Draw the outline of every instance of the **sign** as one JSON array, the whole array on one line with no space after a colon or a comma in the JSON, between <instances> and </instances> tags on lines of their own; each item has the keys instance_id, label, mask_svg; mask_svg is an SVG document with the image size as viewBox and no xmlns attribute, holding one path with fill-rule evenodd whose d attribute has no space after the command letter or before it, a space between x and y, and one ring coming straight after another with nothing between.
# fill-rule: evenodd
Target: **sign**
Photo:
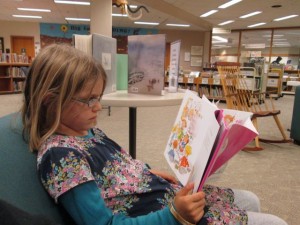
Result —
<instances>
[{"instance_id":1,"label":"sign","mask_svg":"<svg viewBox=\"0 0 300 225\"><path fill-rule=\"evenodd\" d=\"M178 84L178 79L179 65L180 49L181 41L179 40L172 42L170 48L170 60L169 79L169 92L177 92Z\"/></svg>"}]
</instances>

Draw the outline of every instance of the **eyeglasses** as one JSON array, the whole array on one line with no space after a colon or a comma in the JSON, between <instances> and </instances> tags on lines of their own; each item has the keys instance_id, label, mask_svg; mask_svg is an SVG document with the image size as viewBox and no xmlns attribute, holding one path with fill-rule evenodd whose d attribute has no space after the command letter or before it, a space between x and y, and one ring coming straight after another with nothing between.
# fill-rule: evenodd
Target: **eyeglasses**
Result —
<instances>
[{"instance_id":1,"label":"eyeglasses","mask_svg":"<svg viewBox=\"0 0 300 225\"><path fill-rule=\"evenodd\" d=\"M95 106L97 102L100 102L101 98L101 96L100 96L97 98L84 99L72 98L72 100L86 104L91 108Z\"/></svg>"}]
</instances>

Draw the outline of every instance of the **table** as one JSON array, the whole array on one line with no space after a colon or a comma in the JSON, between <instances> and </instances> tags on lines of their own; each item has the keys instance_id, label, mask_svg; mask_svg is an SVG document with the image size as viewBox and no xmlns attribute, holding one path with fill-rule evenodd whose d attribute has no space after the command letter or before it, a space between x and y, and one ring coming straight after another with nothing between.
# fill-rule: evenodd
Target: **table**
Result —
<instances>
[{"instance_id":1,"label":"table","mask_svg":"<svg viewBox=\"0 0 300 225\"><path fill-rule=\"evenodd\" d=\"M128 93L127 90L118 91L111 93L103 95L101 102L102 106L121 107L129 107L129 152L132 157L136 159L136 125L137 107L154 107L165 106L180 105L184 96L185 90L183 89L178 89L178 92L174 93L170 93L166 90L164 95L154 95L138 94Z\"/></svg>"}]
</instances>

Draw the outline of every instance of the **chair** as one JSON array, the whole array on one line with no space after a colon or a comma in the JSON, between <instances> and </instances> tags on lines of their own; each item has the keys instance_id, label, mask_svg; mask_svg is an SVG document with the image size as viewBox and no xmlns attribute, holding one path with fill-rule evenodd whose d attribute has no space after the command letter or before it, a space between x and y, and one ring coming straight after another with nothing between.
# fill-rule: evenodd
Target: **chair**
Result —
<instances>
[{"instance_id":1,"label":"chair","mask_svg":"<svg viewBox=\"0 0 300 225\"><path fill-rule=\"evenodd\" d=\"M4 117L0 118L0 166L1 164L0 177L1 182L0 189L0 199L28 213L35 215L41 215L52 220L58 224L64 225L71 224L75 224L64 210L57 205L53 201L44 189L37 175L36 162L36 155L30 152L27 144L23 141L22 137L21 120L19 114L11 114Z\"/></svg>"},{"instance_id":2,"label":"chair","mask_svg":"<svg viewBox=\"0 0 300 225\"><path fill-rule=\"evenodd\" d=\"M225 98L226 100L227 108L232 109L251 112L253 113L252 122L258 131L258 118L269 117L273 117L278 128L282 136L282 139L274 140L260 138L258 135L255 139L255 147L247 147L243 149L246 150L258 151L263 149L260 145L259 141L270 143L283 143L290 142L290 139L286 135L283 127L278 116L280 114L280 110L276 109L273 103L273 100L270 93L263 92L250 90L245 78L240 74L240 66L218 66L218 71L221 77L221 81Z\"/></svg>"}]
</instances>

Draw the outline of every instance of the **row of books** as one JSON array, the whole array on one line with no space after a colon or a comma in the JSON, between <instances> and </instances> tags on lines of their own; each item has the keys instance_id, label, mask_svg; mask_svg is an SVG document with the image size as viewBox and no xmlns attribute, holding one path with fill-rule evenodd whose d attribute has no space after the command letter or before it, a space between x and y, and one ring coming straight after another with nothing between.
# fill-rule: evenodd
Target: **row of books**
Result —
<instances>
[{"instance_id":1,"label":"row of books","mask_svg":"<svg viewBox=\"0 0 300 225\"><path fill-rule=\"evenodd\" d=\"M26 77L26 73L27 67L9 67L7 68L6 69L6 76L17 77Z\"/></svg>"},{"instance_id":2,"label":"row of books","mask_svg":"<svg viewBox=\"0 0 300 225\"><path fill-rule=\"evenodd\" d=\"M204 95L210 97L217 97L219 98L224 96L223 92L222 87L218 87L210 88L206 86L201 86L203 87L199 87L199 96L203 96Z\"/></svg>"},{"instance_id":3,"label":"row of books","mask_svg":"<svg viewBox=\"0 0 300 225\"><path fill-rule=\"evenodd\" d=\"M29 57L26 55L18 55L15 53L0 53L0 62L5 63L29 63Z\"/></svg>"},{"instance_id":4,"label":"row of books","mask_svg":"<svg viewBox=\"0 0 300 225\"><path fill-rule=\"evenodd\" d=\"M25 83L24 81L14 81L13 84L14 91L23 91Z\"/></svg>"}]
</instances>

